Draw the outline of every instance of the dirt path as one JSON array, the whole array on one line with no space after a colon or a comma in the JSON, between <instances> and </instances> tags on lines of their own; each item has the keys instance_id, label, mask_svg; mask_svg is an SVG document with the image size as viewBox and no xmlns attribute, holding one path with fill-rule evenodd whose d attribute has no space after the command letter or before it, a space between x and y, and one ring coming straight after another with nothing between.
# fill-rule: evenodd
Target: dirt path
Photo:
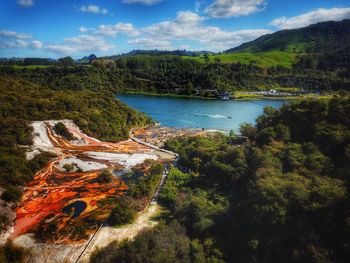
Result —
<instances>
[{"instance_id":1,"label":"dirt path","mask_svg":"<svg viewBox=\"0 0 350 263\"><path fill-rule=\"evenodd\" d=\"M96 249L100 249L108 246L111 242L115 241L119 242L128 239L132 239L139 233L146 228L154 227L158 222L152 219L159 213L160 208L157 203L151 205L146 209L144 211L140 212L136 220L131 224L126 225L119 228L111 227L103 227L96 235L93 241L86 250L84 254L79 261L79 263L88 263L91 255Z\"/></svg>"}]
</instances>

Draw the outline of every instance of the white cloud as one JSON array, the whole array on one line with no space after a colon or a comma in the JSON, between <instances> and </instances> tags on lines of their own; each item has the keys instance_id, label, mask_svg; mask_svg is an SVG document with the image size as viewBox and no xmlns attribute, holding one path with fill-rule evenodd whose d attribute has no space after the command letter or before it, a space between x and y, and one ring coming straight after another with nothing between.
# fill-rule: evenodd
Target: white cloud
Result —
<instances>
[{"instance_id":1,"label":"white cloud","mask_svg":"<svg viewBox=\"0 0 350 263\"><path fill-rule=\"evenodd\" d=\"M14 31L0 30L0 38L5 38L12 39L10 38L19 39L25 39L32 38L32 35L28 34L19 33Z\"/></svg>"},{"instance_id":2,"label":"white cloud","mask_svg":"<svg viewBox=\"0 0 350 263\"><path fill-rule=\"evenodd\" d=\"M287 29L300 28L312 24L320 22L329 21L339 21L345 19L350 18L350 8L336 8L326 9L320 8L315 10L307 12L298 16L290 17L281 17L273 20L270 24L277 27L281 29Z\"/></svg>"},{"instance_id":3,"label":"white cloud","mask_svg":"<svg viewBox=\"0 0 350 263\"><path fill-rule=\"evenodd\" d=\"M116 23L118 24L110 25L100 25L96 31L94 32L97 34L114 37L118 34L121 33L125 34L129 36L135 36L139 35L139 31L130 23Z\"/></svg>"},{"instance_id":4,"label":"white cloud","mask_svg":"<svg viewBox=\"0 0 350 263\"><path fill-rule=\"evenodd\" d=\"M42 44L41 42L37 40L33 40L33 36L29 34L25 34L16 32L14 31L0 30L0 48L25 48L38 49L42 48Z\"/></svg>"},{"instance_id":5,"label":"white cloud","mask_svg":"<svg viewBox=\"0 0 350 263\"><path fill-rule=\"evenodd\" d=\"M17 3L19 5L23 7L29 7L34 6L34 1L32 0L18 0Z\"/></svg>"},{"instance_id":6,"label":"white cloud","mask_svg":"<svg viewBox=\"0 0 350 263\"><path fill-rule=\"evenodd\" d=\"M261 29L233 31L226 31L222 30L218 27L212 26L206 26L201 22L205 19L197 14L189 12L179 12L173 21L166 21L155 24L145 28L141 31L147 35L147 38L151 38L157 40L165 40L169 41L174 40L187 40L196 41L207 46L205 47L218 51L234 47L245 42L250 41L265 34L271 33L271 30Z\"/></svg>"},{"instance_id":7,"label":"white cloud","mask_svg":"<svg viewBox=\"0 0 350 263\"><path fill-rule=\"evenodd\" d=\"M103 14L107 14L109 13L107 9L103 8L99 8L101 7L94 5L83 6L85 5L81 6L80 11L86 13Z\"/></svg>"},{"instance_id":8,"label":"white cloud","mask_svg":"<svg viewBox=\"0 0 350 263\"><path fill-rule=\"evenodd\" d=\"M68 38L64 38L64 44L59 44L49 45L44 48L51 52L59 54L70 55L81 52L104 52L108 51L113 48L115 48L115 46L106 42L105 39L99 36L85 35L84 34L76 37Z\"/></svg>"},{"instance_id":9,"label":"white cloud","mask_svg":"<svg viewBox=\"0 0 350 263\"><path fill-rule=\"evenodd\" d=\"M162 1L163 0L123 0L123 4L124 3L128 4L139 3L147 5L153 5L158 3Z\"/></svg>"},{"instance_id":10,"label":"white cloud","mask_svg":"<svg viewBox=\"0 0 350 263\"><path fill-rule=\"evenodd\" d=\"M200 16L196 13L194 13L190 11L181 11L177 13L177 16L175 20L175 23L182 24L196 24L204 20L205 20L205 18Z\"/></svg>"},{"instance_id":11,"label":"white cloud","mask_svg":"<svg viewBox=\"0 0 350 263\"><path fill-rule=\"evenodd\" d=\"M155 39L151 38L139 38L137 39L129 40L128 43L129 44L133 45L137 45L147 49L157 49L166 50L173 49L173 48L170 41L166 40Z\"/></svg>"},{"instance_id":12,"label":"white cloud","mask_svg":"<svg viewBox=\"0 0 350 263\"><path fill-rule=\"evenodd\" d=\"M35 49L39 49L43 47L43 45L41 41L37 40L33 40L32 42L31 40L30 46Z\"/></svg>"},{"instance_id":13,"label":"white cloud","mask_svg":"<svg viewBox=\"0 0 350 263\"><path fill-rule=\"evenodd\" d=\"M211 17L218 18L226 18L247 15L261 11L266 7L267 1L265 0L215 0L214 2L205 8L205 12Z\"/></svg>"},{"instance_id":14,"label":"white cloud","mask_svg":"<svg viewBox=\"0 0 350 263\"><path fill-rule=\"evenodd\" d=\"M79 32L84 33L91 31L95 30L93 29L95 28L87 28L82 26L82 27L79 28Z\"/></svg>"},{"instance_id":15,"label":"white cloud","mask_svg":"<svg viewBox=\"0 0 350 263\"><path fill-rule=\"evenodd\" d=\"M97 29L93 28L90 28L80 27L79 30L82 33L87 33L95 35L100 35L104 36L115 37L119 34L121 33L129 36L133 36L134 37L139 35L139 31L130 23L116 23L118 24L110 25L100 25Z\"/></svg>"}]
</instances>

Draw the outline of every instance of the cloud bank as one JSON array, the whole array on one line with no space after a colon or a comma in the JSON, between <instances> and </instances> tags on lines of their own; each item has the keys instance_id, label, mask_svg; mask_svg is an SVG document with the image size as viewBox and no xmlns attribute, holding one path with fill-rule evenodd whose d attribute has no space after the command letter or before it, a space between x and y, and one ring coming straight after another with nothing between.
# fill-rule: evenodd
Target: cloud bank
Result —
<instances>
[{"instance_id":1,"label":"cloud bank","mask_svg":"<svg viewBox=\"0 0 350 263\"><path fill-rule=\"evenodd\" d=\"M15 48L13 49L20 48L24 48L37 49L42 48L42 44L39 40L33 39L33 35L20 33L14 31L0 30L0 48Z\"/></svg>"},{"instance_id":2,"label":"cloud bank","mask_svg":"<svg viewBox=\"0 0 350 263\"><path fill-rule=\"evenodd\" d=\"M277 27L281 29L292 29L304 27L313 24L320 22L331 21L338 21L350 18L350 8L334 8L328 9L320 8L297 16L291 17L281 17L273 20L270 24Z\"/></svg>"},{"instance_id":3,"label":"cloud bank","mask_svg":"<svg viewBox=\"0 0 350 263\"><path fill-rule=\"evenodd\" d=\"M92 53L93 52L105 52L116 47L114 45L107 43L105 39L99 36L86 35L84 34L76 37L69 38L65 38L63 44L53 45L49 45L45 47L45 50L58 54L65 55L69 55L82 52Z\"/></svg>"},{"instance_id":4,"label":"cloud bank","mask_svg":"<svg viewBox=\"0 0 350 263\"><path fill-rule=\"evenodd\" d=\"M175 19L171 21L165 21L154 24L141 30L144 34L146 39L153 40L171 41L174 40L188 40L198 42L202 44L207 48L217 51L227 49L238 45L244 42L252 40L262 35L270 33L272 32L270 30L262 29L243 30L235 31L226 31L214 26L207 26L202 23L206 18L202 17L195 13L188 11L183 11L178 13ZM142 44L142 41L138 42ZM133 43L138 43L134 41Z\"/></svg>"}]
</instances>

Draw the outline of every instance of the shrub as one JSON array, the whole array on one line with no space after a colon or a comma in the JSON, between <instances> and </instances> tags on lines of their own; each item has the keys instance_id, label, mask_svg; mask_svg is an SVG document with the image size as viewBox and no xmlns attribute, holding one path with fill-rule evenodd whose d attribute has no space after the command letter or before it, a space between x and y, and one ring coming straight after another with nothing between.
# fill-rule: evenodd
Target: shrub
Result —
<instances>
[{"instance_id":1,"label":"shrub","mask_svg":"<svg viewBox=\"0 0 350 263\"><path fill-rule=\"evenodd\" d=\"M61 122L59 122L55 124L54 129L54 130L56 133L57 134L68 140L74 140L75 138L68 130L65 125Z\"/></svg>"}]
</instances>

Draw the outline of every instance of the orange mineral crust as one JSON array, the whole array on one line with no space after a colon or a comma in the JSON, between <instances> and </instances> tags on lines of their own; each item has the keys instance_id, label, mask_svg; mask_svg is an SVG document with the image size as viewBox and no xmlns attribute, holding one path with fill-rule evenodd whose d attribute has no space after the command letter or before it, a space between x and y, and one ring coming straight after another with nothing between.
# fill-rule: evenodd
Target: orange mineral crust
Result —
<instances>
[{"instance_id":1,"label":"orange mineral crust","mask_svg":"<svg viewBox=\"0 0 350 263\"><path fill-rule=\"evenodd\" d=\"M50 161L46 166L35 175L34 180L25 186L21 202L16 209L16 215L14 231L10 237L13 239L20 235L34 231L46 224L51 224L56 222L57 227L60 229L70 220L84 219L90 213L98 214L98 212L105 213L106 209L102 203L108 198L114 198L125 195L127 188L126 184L118 177L113 177L109 182L98 180L102 170L98 169L85 171L72 171L68 172L63 170L59 167L59 163L65 158L70 157L80 158L81 162L90 162L103 163L109 168L116 168L120 169L123 165L116 163L111 163L107 160L94 160L85 156L85 152L95 152L125 154L138 152L139 153L146 153L151 151L148 147L129 140L127 141L115 143L101 142L84 134L74 129L72 133L84 142L80 144L75 144L55 134L50 124L45 122L46 133L49 139L58 155L55 159Z\"/></svg>"}]
</instances>

